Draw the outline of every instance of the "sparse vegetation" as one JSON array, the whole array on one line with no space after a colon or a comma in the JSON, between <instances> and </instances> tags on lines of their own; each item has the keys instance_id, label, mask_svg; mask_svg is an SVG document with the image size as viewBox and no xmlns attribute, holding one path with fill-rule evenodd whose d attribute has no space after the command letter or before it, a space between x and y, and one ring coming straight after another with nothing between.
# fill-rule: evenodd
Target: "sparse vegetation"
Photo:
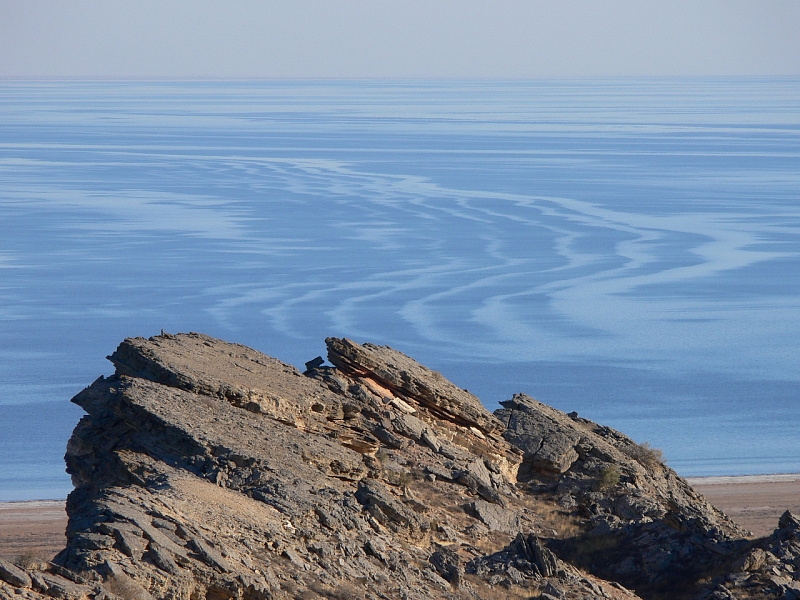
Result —
<instances>
[{"instance_id":1,"label":"sparse vegetation","mask_svg":"<svg viewBox=\"0 0 800 600\"><path fill-rule=\"evenodd\" d=\"M625 452L647 469L652 472L663 468L664 464L663 452L659 449L655 448L645 441L644 443L638 444L625 448Z\"/></svg>"},{"instance_id":2,"label":"sparse vegetation","mask_svg":"<svg viewBox=\"0 0 800 600\"><path fill-rule=\"evenodd\" d=\"M521 503L534 515L537 522L543 529L552 531L555 537L565 539L573 537L582 533L581 518L567 510L562 509L558 504L556 498L550 495L532 495L522 498Z\"/></svg>"},{"instance_id":3,"label":"sparse vegetation","mask_svg":"<svg viewBox=\"0 0 800 600\"><path fill-rule=\"evenodd\" d=\"M617 486L620 481L620 472L618 467L613 464L604 466L597 480L597 490L609 490Z\"/></svg>"},{"instance_id":4,"label":"sparse vegetation","mask_svg":"<svg viewBox=\"0 0 800 600\"><path fill-rule=\"evenodd\" d=\"M42 552L34 548L26 548L14 558L13 563L22 568L31 571L42 571L47 567L48 559L44 556Z\"/></svg>"},{"instance_id":5,"label":"sparse vegetation","mask_svg":"<svg viewBox=\"0 0 800 600\"><path fill-rule=\"evenodd\" d=\"M619 537L615 535L583 535L576 544L575 551L578 556L593 556L602 553L609 552L615 549L619 546L621 541Z\"/></svg>"},{"instance_id":6,"label":"sparse vegetation","mask_svg":"<svg viewBox=\"0 0 800 600\"><path fill-rule=\"evenodd\" d=\"M358 600L363 597L363 592L354 585L346 582L337 586L329 597L335 600Z\"/></svg>"}]
</instances>

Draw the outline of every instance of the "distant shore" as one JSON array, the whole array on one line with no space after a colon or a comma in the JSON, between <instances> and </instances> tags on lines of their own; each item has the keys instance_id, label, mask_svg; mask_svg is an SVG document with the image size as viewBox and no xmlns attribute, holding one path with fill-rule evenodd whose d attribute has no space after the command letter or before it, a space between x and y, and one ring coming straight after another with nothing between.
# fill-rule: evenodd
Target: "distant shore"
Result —
<instances>
[{"instance_id":1,"label":"distant shore","mask_svg":"<svg viewBox=\"0 0 800 600\"><path fill-rule=\"evenodd\" d=\"M778 518L787 509L800 516L800 473L792 474L697 477L686 478L692 487L705 496L712 504L726 513L756 536L769 535L777 525ZM67 520L64 500L35 500L27 501L0 502L0 557L11 558L22 556L34 556L44 559L50 559L66 545L65 531Z\"/></svg>"},{"instance_id":2,"label":"distant shore","mask_svg":"<svg viewBox=\"0 0 800 600\"><path fill-rule=\"evenodd\" d=\"M786 509L800 516L800 473L790 474L696 477L686 478L690 485L709 500L715 506L725 512L738 523L758 536L769 535L777 525L778 518Z\"/></svg>"},{"instance_id":3,"label":"distant shore","mask_svg":"<svg viewBox=\"0 0 800 600\"><path fill-rule=\"evenodd\" d=\"M769 474L747 475L710 476L684 477L692 486L699 485L745 484L754 483L787 482L795 481L800 479L800 473L788 473L784 474Z\"/></svg>"}]
</instances>

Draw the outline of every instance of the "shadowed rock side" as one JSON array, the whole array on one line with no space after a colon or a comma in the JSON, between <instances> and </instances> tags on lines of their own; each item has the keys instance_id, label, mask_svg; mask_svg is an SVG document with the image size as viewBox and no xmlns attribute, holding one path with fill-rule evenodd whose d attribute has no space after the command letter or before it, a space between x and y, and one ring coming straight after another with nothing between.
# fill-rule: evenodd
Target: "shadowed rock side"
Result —
<instances>
[{"instance_id":1,"label":"shadowed rock side","mask_svg":"<svg viewBox=\"0 0 800 600\"><path fill-rule=\"evenodd\" d=\"M72 400L86 411L68 444L66 462L76 488L68 497L68 545L52 563L25 568L0 560L0 598L140 599L409 598L798 598L799 521L787 512L771 537L752 541L730 519L706 503L647 446L641 446L617 432L517 395L492 416L472 395L393 349L333 338L326 340L331 368L314 361L306 374L256 351L198 334L126 339L111 356L116 374L96 381Z\"/></svg>"}]
</instances>

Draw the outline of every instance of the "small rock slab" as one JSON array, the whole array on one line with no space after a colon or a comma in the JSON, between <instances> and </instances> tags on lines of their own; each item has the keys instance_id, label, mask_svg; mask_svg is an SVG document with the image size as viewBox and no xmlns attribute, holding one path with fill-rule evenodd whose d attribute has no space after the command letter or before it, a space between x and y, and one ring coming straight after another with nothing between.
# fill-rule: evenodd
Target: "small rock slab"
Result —
<instances>
[{"instance_id":1,"label":"small rock slab","mask_svg":"<svg viewBox=\"0 0 800 600\"><path fill-rule=\"evenodd\" d=\"M22 588L31 588L31 580L27 573L12 563L4 560L0 558L0 579L15 587Z\"/></svg>"},{"instance_id":2,"label":"small rock slab","mask_svg":"<svg viewBox=\"0 0 800 600\"><path fill-rule=\"evenodd\" d=\"M470 514L488 526L490 530L511 533L519 531L520 523L519 516L514 512L482 499L478 499L468 504L464 509Z\"/></svg>"},{"instance_id":3,"label":"small rock slab","mask_svg":"<svg viewBox=\"0 0 800 600\"><path fill-rule=\"evenodd\" d=\"M477 397L458 387L440 374L425 367L406 355L387 346L379 346L368 343L362 345L345 338L326 338L329 361L346 374L355 377L369 377L398 395L413 399L433 412L466 427L474 426L485 434L500 429L501 425L483 406Z\"/></svg>"}]
</instances>

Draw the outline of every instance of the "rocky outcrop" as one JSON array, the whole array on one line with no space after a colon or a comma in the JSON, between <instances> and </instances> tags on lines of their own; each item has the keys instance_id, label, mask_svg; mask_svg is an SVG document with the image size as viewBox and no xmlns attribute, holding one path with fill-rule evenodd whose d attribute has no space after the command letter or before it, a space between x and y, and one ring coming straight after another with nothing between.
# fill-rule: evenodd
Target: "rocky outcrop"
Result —
<instances>
[{"instance_id":1,"label":"rocky outcrop","mask_svg":"<svg viewBox=\"0 0 800 600\"><path fill-rule=\"evenodd\" d=\"M661 460L660 452L644 444L638 444L621 433L579 417L576 413L566 415L521 393L508 401L495 414L506 426L504 437L524 451L519 477L534 492L549 494L553 501L581 517L581 532L571 537L557 540L553 546L560 554L585 569L633 588L677 594L678 581L688 589L744 550L748 533L711 505Z\"/></svg>"},{"instance_id":2,"label":"rocky outcrop","mask_svg":"<svg viewBox=\"0 0 800 600\"><path fill-rule=\"evenodd\" d=\"M781 598L787 600L800 600L800 519L787 511L781 517L777 528L772 535L753 543L751 549L738 558L729 573L714 579L714 589L706 596L710 598Z\"/></svg>"},{"instance_id":3,"label":"rocky outcrop","mask_svg":"<svg viewBox=\"0 0 800 600\"><path fill-rule=\"evenodd\" d=\"M614 431L517 395L492 416L474 396L393 349L328 338L329 367L311 360L305 373L251 349L195 333L126 339L110 357L117 373L96 381L72 400L86 411L69 442L65 459L76 489L68 496L68 545L50 564L28 569L0 560L0 598L141 599L398 598L553 598L722 597L723 592L744 598L794 597L799 551L797 520L787 513L773 536L755 542L661 462L655 452Z\"/></svg>"},{"instance_id":4,"label":"rocky outcrop","mask_svg":"<svg viewBox=\"0 0 800 600\"><path fill-rule=\"evenodd\" d=\"M379 346L369 343L361 345L344 338L327 338L326 343L328 350L328 360L346 375L365 385L369 389L391 402L399 399L413 408L424 407L434 415L489 434L500 428L500 423L487 412L478 398L450 382L437 372L431 371L404 354L386 346Z\"/></svg>"}]
</instances>

